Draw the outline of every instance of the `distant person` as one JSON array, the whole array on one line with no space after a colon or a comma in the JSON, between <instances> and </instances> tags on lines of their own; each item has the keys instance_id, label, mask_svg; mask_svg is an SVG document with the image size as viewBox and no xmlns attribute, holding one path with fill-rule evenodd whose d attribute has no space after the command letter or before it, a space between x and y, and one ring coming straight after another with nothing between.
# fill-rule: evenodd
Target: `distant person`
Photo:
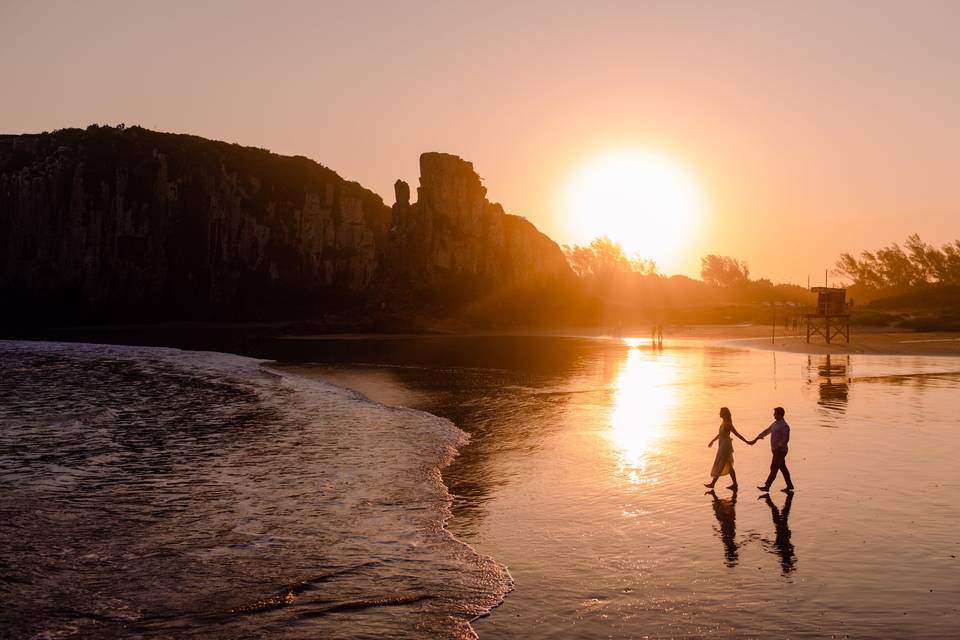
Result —
<instances>
[{"instance_id":1,"label":"distant person","mask_svg":"<svg viewBox=\"0 0 960 640\"><path fill-rule=\"evenodd\" d=\"M658 325L652 325L651 334L651 342L652 346L657 347L662 347L663 339L663 329L662 325L656 324Z\"/></svg>"},{"instance_id":2,"label":"distant person","mask_svg":"<svg viewBox=\"0 0 960 640\"><path fill-rule=\"evenodd\" d=\"M756 487L761 491L768 492L776 477L778 471L782 473L786 486L782 491L789 493L795 491L788 468L785 463L790 435L790 427L784 419L785 411L782 407L776 407L773 411L774 421L771 425L755 437L749 444L753 443L771 434L771 442L772 458L769 474L764 485Z\"/></svg>"},{"instance_id":3,"label":"distant person","mask_svg":"<svg viewBox=\"0 0 960 640\"><path fill-rule=\"evenodd\" d=\"M728 407L722 407L719 414L722 420L718 434L708 444L708 448L712 446L715 441L719 441L717 453L710 473L712 481L703 485L708 488L713 489L719 477L725 475L730 475L732 483L728 488L736 491L738 486L734 468L733 449L731 434L735 435L746 443L753 444L738 433L732 422L732 415Z\"/></svg>"}]
</instances>

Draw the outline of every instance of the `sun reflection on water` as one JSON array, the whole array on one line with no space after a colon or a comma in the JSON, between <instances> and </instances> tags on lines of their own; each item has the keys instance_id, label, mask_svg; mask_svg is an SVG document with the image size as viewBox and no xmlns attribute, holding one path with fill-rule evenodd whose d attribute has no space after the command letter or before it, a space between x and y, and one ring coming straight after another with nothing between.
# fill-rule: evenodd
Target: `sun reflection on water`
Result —
<instances>
[{"instance_id":1,"label":"sun reflection on water","mask_svg":"<svg viewBox=\"0 0 960 640\"><path fill-rule=\"evenodd\" d=\"M609 438L619 457L619 470L634 484L655 483L658 479L649 473L650 455L658 453L657 444L665 434L668 420L675 405L674 373L671 367L665 365L662 354L642 351L625 340L630 349L614 384L613 408L609 420Z\"/></svg>"}]
</instances>

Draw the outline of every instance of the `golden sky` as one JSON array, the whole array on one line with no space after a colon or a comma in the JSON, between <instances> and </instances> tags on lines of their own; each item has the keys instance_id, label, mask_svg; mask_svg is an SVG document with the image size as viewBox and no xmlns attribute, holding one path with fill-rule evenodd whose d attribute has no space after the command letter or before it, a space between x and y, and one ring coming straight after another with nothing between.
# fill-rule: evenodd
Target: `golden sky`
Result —
<instances>
[{"instance_id":1,"label":"golden sky","mask_svg":"<svg viewBox=\"0 0 960 640\"><path fill-rule=\"evenodd\" d=\"M639 149L668 157L700 186L706 210L687 236L683 254L660 265L668 273L698 274L700 256L716 252L748 261L753 276L794 283L819 282L840 253L887 245L914 232L937 244L960 237L960 2L385 2L22 2L0 1L0 132L14 133L123 122L159 130L189 133L311 157L392 200L392 182L399 177L416 184L418 155L429 150L452 152L474 162L493 199L528 219L560 243L586 243L563 213L565 190L581 165L612 149Z\"/></svg>"}]
</instances>

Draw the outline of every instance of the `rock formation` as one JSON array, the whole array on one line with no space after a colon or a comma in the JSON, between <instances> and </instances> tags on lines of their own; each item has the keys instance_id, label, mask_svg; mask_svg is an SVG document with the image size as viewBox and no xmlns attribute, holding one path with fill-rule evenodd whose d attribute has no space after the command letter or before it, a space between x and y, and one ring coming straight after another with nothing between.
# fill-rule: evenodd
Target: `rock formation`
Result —
<instances>
[{"instance_id":1,"label":"rock formation","mask_svg":"<svg viewBox=\"0 0 960 640\"><path fill-rule=\"evenodd\" d=\"M420 183L417 203L409 205L409 187L400 180L395 184L396 198L390 235L391 246L396 249L393 262L397 272L420 278L427 284L442 284L457 276L479 276L488 282L498 284L521 278L566 278L572 274L560 248L525 219L506 214L500 204L488 202L485 189L472 164L454 155L432 152L422 154L420 160Z\"/></svg>"},{"instance_id":2,"label":"rock formation","mask_svg":"<svg viewBox=\"0 0 960 640\"><path fill-rule=\"evenodd\" d=\"M538 281L571 277L560 248L523 218L505 214L501 206L487 201L485 190L471 164L449 154L423 153L417 203L410 204L409 187L399 180L395 186L396 203L390 210L375 193L306 158L280 156L258 149L132 127L124 128L94 127L34 135L0 136L0 290L11 316L44 321L202 319L247 319L259 317L302 317L344 308L420 305L443 288L472 284L462 291L483 292L521 279Z\"/></svg>"}]
</instances>

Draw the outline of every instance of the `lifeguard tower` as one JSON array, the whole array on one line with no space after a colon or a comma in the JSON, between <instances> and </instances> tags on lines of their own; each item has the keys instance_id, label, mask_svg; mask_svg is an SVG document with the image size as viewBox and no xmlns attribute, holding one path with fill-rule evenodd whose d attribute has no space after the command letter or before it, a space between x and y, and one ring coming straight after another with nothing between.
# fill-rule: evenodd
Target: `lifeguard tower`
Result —
<instances>
[{"instance_id":1,"label":"lifeguard tower","mask_svg":"<svg viewBox=\"0 0 960 640\"><path fill-rule=\"evenodd\" d=\"M806 325L806 343L810 342L811 336L822 335L828 345L835 338L841 336L849 343L849 307L845 298L846 292L845 288L819 287L814 287L810 290L818 294L817 310L813 313L804 314Z\"/></svg>"}]
</instances>

